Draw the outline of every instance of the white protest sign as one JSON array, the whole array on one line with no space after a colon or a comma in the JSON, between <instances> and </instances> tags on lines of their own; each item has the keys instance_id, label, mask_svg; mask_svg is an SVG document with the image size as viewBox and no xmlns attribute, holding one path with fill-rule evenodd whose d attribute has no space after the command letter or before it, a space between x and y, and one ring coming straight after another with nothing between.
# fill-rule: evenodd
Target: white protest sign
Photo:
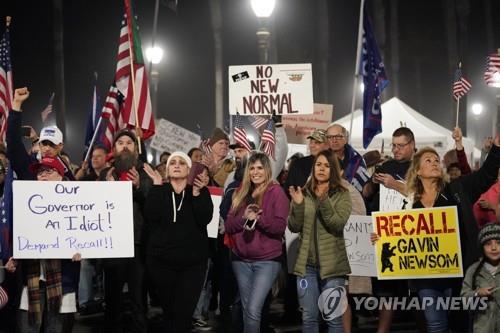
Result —
<instances>
[{"instance_id":1,"label":"white protest sign","mask_svg":"<svg viewBox=\"0 0 500 333\"><path fill-rule=\"evenodd\" d=\"M370 235L373 231L371 216L365 216L351 215L344 229L344 235L349 263L352 271L351 275L360 276L377 276L377 273L375 259L375 247L371 244Z\"/></svg>"},{"instance_id":2,"label":"white protest sign","mask_svg":"<svg viewBox=\"0 0 500 333\"><path fill-rule=\"evenodd\" d=\"M170 151L168 152L181 151L185 152L194 147L198 147L200 142L200 136L165 119L159 119L156 125L155 134L150 145L154 149L160 151Z\"/></svg>"},{"instance_id":3,"label":"white protest sign","mask_svg":"<svg viewBox=\"0 0 500 333\"><path fill-rule=\"evenodd\" d=\"M393 189L388 188L381 184L380 187L379 207L379 211L385 212L388 211L397 211L405 208L405 206L408 202L405 196Z\"/></svg>"},{"instance_id":4,"label":"white protest sign","mask_svg":"<svg viewBox=\"0 0 500 333\"><path fill-rule=\"evenodd\" d=\"M87 258L134 257L134 249L132 187L131 182L86 182L66 181L60 182L38 181L14 181L13 188L14 203L13 208L13 243L14 257L19 259L30 258L38 259L45 258L71 258L76 252Z\"/></svg>"},{"instance_id":5,"label":"white protest sign","mask_svg":"<svg viewBox=\"0 0 500 333\"><path fill-rule=\"evenodd\" d=\"M377 276L375 261L375 250L370 241L370 235L373 229L371 216L363 216L351 215L344 228L344 235L347 254L351 270L351 275L358 276ZM286 227L285 234L287 254L288 273L293 273L299 249L299 234L293 233Z\"/></svg>"},{"instance_id":6,"label":"white protest sign","mask_svg":"<svg viewBox=\"0 0 500 333\"><path fill-rule=\"evenodd\" d=\"M217 238L220 214L219 209L222 199L223 193L223 189L216 187L208 187L211 197L214 209L213 210L213 214L211 222L207 226L207 232L209 238Z\"/></svg>"},{"instance_id":7,"label":"white protest sign","mask_svg":"<svg viewBox=\"0 0 500 333\"><path fill-rule=\"evenodd\" d=\"M251 115L270 115L274 111L279 115L309 114L313 114L313 96L312 73L311 64L285 64L281 65L259 65L229 66L229 108L230 114Z\"/></svg>"},{"instance_id":8,"label":"white protest sign","mask_svg":"<svg viewBox=\"0 0 500 333\"><path fill-rule=\"evenodd\" d=\"M307 138L314 130L319 129L325 130L332 121L333 105L329 104L320 104L314 103L314 113L309 115L297 115L283 116L282 119L283 126L286 132L288 143L301 144L307 144L308 142Z\"/></svg>"}]
</instances>

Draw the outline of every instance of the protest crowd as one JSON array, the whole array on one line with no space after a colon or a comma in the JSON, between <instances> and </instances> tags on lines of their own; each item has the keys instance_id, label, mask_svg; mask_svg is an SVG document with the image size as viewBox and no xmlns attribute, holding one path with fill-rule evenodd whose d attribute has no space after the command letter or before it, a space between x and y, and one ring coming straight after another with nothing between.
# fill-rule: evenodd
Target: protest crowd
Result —
<instances>
[{"instance_id":1,"label":"protest crowd","mask_svg":"<svg viewBox=\"0 0 500 333\"><path fill-rule=\"evenodd\" d=\"M111 149L98 143L91 148L89 160L76 167L63 152L64 137L56 126L43 127L39 134L30 126L31 147L26 148L22 140L23 113L22 104L29 96L28 88L19 88L14 93L0 167L4 205L13 177L18 180L99 182L128 181L132 188L133 236L134 257L87 259L77 250L70 259L15 259L10 248L2 248L1 331L13 332L72 332L76 315L83 316L104 311L106 332L146 332L152 327L147 308L157 306L163 311L157 323L163 332L213 331L244 332L268 332L274 324L269 318L270 305L280 298L285 304L284 321L300 323L303 332L354 332L360 311L351 300L356 295L387 297L404 295L422 299L426 297L485 297L486 308L474 312L442 310L433 305L408 313L421 332L499 332L499 315L500 207L499 190L500 136L486 139L484 159L476 171L469 167L459 127L451 134L457 146L452 152L456 157L446 164L432 147L415 148L419 138L407 126L394 129L391 145L392 156L383 156L376 150L362 156L348 144L348 131L334 121L325 129L314 130L308 137L309 156L294 155L286 161L288 146L280 115L274 115L268 120L274 127L275 146L260 150L244 136L234 135L234 142L221 128L215 128L210 139L186 151L164 152L158 165L149 165L139 150L140 144L135 130L123 129L115 133ZM455 206L458 214L460 261L464 277L440 277L385 279L353 275L343 231L351 215L366 215L380 211L382 187L397 191L407 199L402 210ZM329 318L321 304L324 291L340 287L346 292L343 312ZM380 308L372 314L378 318L378 332L389 332L397 311L391 308ZM397 264L390 259L395 249L387 247L381 251L381 270L391 272ZM371 236L372 246L383 240L384 232L398 230L394 223L390 229L380 225ZM218 231L215 238L209 238L206 232L215 210L219 212ZM299 235L298 247L292 251L284 242L286 229ZM221 204L213 205L210 189L221 188ZM453 167L458 168L458 176L448 175ZM2 246L14 246L3 238Z\"/></svg>"}]
</instances>

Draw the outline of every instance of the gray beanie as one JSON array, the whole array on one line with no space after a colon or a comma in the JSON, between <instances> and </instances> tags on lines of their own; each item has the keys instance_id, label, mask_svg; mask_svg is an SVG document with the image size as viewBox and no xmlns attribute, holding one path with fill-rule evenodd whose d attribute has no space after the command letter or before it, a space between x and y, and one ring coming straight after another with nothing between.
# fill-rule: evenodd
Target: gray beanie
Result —
<instances>
[{"instance_id":1,"label":"gray beanie","mask_svg":"<svg viewBox=\"0 0 500 333\"><path fill-rule=\"evenodd\" d=\"M488 241L494 239L500 240L500 224L492 223L491 223L484 225L484 226L479 232L478 237L478 241L481 246L482 246Z\"/></svg>"}]
</instances>

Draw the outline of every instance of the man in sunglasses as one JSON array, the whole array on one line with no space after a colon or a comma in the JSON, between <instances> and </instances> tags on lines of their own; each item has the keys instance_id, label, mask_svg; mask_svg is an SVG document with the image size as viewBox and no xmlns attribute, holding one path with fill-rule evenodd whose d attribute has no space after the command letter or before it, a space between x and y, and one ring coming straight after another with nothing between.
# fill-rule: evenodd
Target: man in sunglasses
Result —
<instances>
[{"instance_id":1,"label":"man in sunglasses","mask_svg":"<svg viewBox=\"0 0 500 333\"><path fill-rule=\"evenodd\" d=\"M9 113L8 124L6 136L7 146L7 155L11 163L12 168L16 172L18 180L33 180L37 178L29 169L30 164L37 160L27 152L21 138L22 138L21 126L22 124L22 111L21 106L29 97L29 90L25 87L15 90L12 102L12 108ZM47 157L54 158L60 161L64 167L64 177L70 180L76 180L70 169L60 157L59 155L63 148L63 133L55 126L50 126L42 129L39 140L40 148L41 158Z\"/></svg>"}]
</instances>

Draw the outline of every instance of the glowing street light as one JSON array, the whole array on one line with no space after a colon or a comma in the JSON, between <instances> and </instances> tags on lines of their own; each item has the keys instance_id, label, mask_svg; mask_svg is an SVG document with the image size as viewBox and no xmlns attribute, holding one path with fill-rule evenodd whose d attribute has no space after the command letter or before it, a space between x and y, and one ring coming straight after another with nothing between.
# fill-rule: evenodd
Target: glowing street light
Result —
<instances>
[{"instance_id":1,"label":"glowing street light","mask_svg":"<svg viewBox=\"0 0 500 333\"><path fill-rule=\"evenodd\" d=\"M153 46L155 47L150 47L146 49L146 57L150 63L155 64L155 65L160 63L163 57L164 53L163 49L157 46Z\"/></svg>"},{"instance_id":2,"label":"glowing street light","mask_svg":"<svg viewBox=\"0 0 500 333\"><path fill-rule=\"evenodd\" d=\"M275 5L275 0L251 0L251 5L253 10L255 14L258 18L266 18L270 17L274 9Z\"/></svg>"},{"instance_id":3,"label":"glowing street light","mask_svg":"<svg viewBox=\"0 0 500 333\"><path fill-rule=\"evenodd\" d=\"M478 116L482 114L483 110L483 105L479 103L474 103L472 106L472 113L476 116Z\"/></svg>"}]
</instances>

